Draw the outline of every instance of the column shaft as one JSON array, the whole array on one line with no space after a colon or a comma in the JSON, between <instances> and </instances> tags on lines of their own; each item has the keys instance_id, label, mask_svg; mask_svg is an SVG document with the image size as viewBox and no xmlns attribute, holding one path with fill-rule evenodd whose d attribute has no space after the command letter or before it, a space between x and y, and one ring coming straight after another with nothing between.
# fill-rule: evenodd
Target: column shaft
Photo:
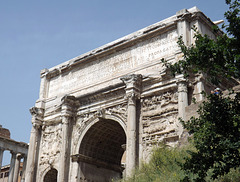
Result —
<instances>
[{"instance_id":1,"label":"column shaft","mask_svg":"<svg viewBox=\"0 0 240 182\"><path fill-rule=\"evenodd\" d=\"M136 101L140 98L141 86L141 82L142 76L138 74L134 74L132 75L128 75L120 79L126 84L126 96L128 104L127 115L127 131L126 152L126 176L129 177L131 176L133 171L137 166L137 162L139 158L138 153L138 137L139 133L137 124L138 124L137 120L137 116Z\"/></svg>"},{"instance_id":2,"label":"column shaft","mask_svg":"<svg viewBox=\"0 0 240 182\"><path fill-rule=\"evenodd\" d=\"M19 170L21 158L21 154L17 154L16 157L14 171L13 182L18 182Z\"/></svg>"},{"instance_id":3,"label":"column shaft","mask_svg":"<svg viewBox=\"0 0 240 182\"><path fill-rule=\"evenodd\" d=\"M136 114L136 99L134 98L129 98L128 104L128 108L127 115L128 113L127 120L127 141L126 160L126 174L128 177L131 176L133 171L136 167L136 161L137 145L136 140L137 142L136 129L137 131Z\"/></svg>"},{"instance_id":4,"label":"column shaft","mask_svg":"<svg viewBox=\"0 0 240 182\"><path fill-rule=\"evenodd\" d=\"M186 120L186 106L188 106L188 93L187 82L186 80L181 78L182 79L179 79L177 83L178 85L178 117L184 120ZM181 123L179 122L177 123L178 127L178 132L177 132L180 138L183 133L183 127Z\"/></svg>"},{"instance_id":5,"label":"column shaft","mask_svg":"<svg viewBox=\"0 0 240 182\"><path fill-rule=\"evenodd\" d=\"M0 148L0 171L1 173L2 162L4 150L3 148Z\"/></svg>"},{"instance_id":6,"label":"column shaft","mask_svg":"<svg viewBox=\"0 0 240 182\"><path fill-rule=\"evenodd\" d=\"M27 182L31 182L36 180L36 168L38 161L38 156L37 156L39 148L39 142L40 134L42 123L44 110L41 108L34 107L30 109L30 111L32 115L32 122L33 126L31 131L30 140L28 151L28 155L27 158L28 158L26 166L26 174L25 179Z\"/></svg>"},{"instance_id":7,"label":"column shaft","mask_svg":"<svg viewBox=\"0 0 240 182\"><path fill-rule=\"evenodd\" d=\"M26 173L26 181L33 181L34 174L35 170L35 163L36 151L38 134L38 130L37 128L33 126L31 132L30 138L30 142L28 152L28 160L26 170L27 168Z\"/></svg>"},{"instance_id":8,"label":"column shaft","mask_svg":"<svg viewBox=\"0 0 240 182\"><path fill-rule=\"evenodd\" d=\"M70 148L71 140L69 128L74 114L74 110L76 106L76 100L74 96L71 96L67 95L62 98L62 112L61 110L62 118L62 148L60 162L59 174L58 177L59 177L58 181L61 182L67 182L68 180L69 175L70 155Z\"/></svg>"},{"instance_id":9,"label":"column shaft","mask_svg":"<svg viewBox=\"0 0 240 182\"><path fill-rule=\"evenodd\" d=\"M26 169L27 159L27 158L24 154L23 164L22 171L21 182L25 182L25 177Z\"/></svg>"},{"instance_id":10,"label":"column shaft","mask_svg":"<svg viewBox=\"0 0 240 182\"><path fill-rule=\"evenodd\" d=\"M8 182L13 182L14 174L15 167L16 157L16 153L12 152L11 151L12 156L11 157L10 169L9 170Z\"/></svg>"},{"instance_id":11,"label":"column shaft","mask_svg":"<svg viewBox=\"0 0 240 182\"><path fill-rule=\"evenodd\" d=\"M184 120L186 118L185 113L185 109L187 105L188 107L188 98L187 85L186 81L182 81L178 82L178 107L179 117L183 119Z\"/></svg>"},{"instance_id":12,"label":"column shaft","mask_svg":"<svg viewBox=\"0 0 240 182\"><path fill-rule=\"evenodd\" d=\"M69 163L69 157L68 153L69 149L69 141L68 143L69 137L69 128L68 117L64 116L63 115L62 134L62 149L61 153L60 170L59 168L60 174L59 173L60 180L58 181L63 182L69 181L68 180L68 167L70 166L66 165Z\"/></svg>"}]
</instances>

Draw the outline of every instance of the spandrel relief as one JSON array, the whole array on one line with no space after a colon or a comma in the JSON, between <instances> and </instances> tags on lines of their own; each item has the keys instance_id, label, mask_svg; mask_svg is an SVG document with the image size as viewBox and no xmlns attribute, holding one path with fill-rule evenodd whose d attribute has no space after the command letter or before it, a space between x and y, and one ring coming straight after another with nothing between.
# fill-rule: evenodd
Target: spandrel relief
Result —
<instances>
[{"instance_id":1,"label":"spandrel relief","mask_svg":"<svg viewBox=\"0 0 240 182\"><path fill-rule=\"evenodd\" d=\"M111 107L107 109L106 108L106 113L110 115L115 114L119 115L120 116L125 120L123 121L126 121L127 115L127 104L123 104L119 105L116 106L112 107Z\"/></svg>"},{"instance_id":2,"label":"spandrel relief","mask_svg":"<svg viewBox=\"0 0 240 182\"><path fill-rule=\"evenodd\" d=\"M114 115L115 117L120 118L121 118L121 120L126 122L127 114L127 104L122 104L118 105L111 107L104 109L106 108L100 108L93 112L79 113L78 114L76 124L73 129L73 144L76 145L77 145L79 141L78 142L79 137L78 137L87 125L89 124L97 118L106 118L106 115L108 119L109 117Z\"/></svg>"},{"instance_id":3,"label":"spandrel relief","mask_svg":"<svg viewBox=\"0 0 240 182\"><path fill-rule=\"evenodd\" d=\"M62 135L61 132L62 134L61 124L57 124L59 125L47 126L46 126L44 131L42 132L41 149L42 153L41 154L40 161L40 165L48 164L51 165L55 162L57 162L60 155Z\"/></svg>"}]
</instances>

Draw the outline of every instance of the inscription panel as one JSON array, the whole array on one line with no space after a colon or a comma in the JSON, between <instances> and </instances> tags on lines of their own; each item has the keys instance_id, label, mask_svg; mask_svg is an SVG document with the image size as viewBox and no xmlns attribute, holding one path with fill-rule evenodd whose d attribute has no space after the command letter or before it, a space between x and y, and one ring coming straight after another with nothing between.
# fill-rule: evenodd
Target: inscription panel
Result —
<instances>
[{"instance_id":1,"label":"inscription panel","mask_svg":"<svg viewBox=\"0 0 240 182\"><path fill-rule=\"evenodd\" d=\"M80 89L103 81L108 78L111 78L115 76L120 76L122 72L130 71L141 66L142 65L150 63L155 60L163 58L169 56L175 52L178 47L177 43L178 35L176 30L173 30L157 36L138 43L131 47L107 56L103 58L85 63L79 65L79 67L64 75L59 76L50 80L48 97L53 97L53 96L70 92L76 89Z\"/></svg>"}]
</instances>

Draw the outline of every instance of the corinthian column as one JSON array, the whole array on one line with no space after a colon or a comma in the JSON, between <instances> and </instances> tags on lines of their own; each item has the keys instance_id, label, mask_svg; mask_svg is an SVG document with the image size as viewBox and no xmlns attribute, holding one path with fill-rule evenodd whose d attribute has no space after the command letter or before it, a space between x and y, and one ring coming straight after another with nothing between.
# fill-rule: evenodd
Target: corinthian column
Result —
<instances>
[{"instance_id":1,"label":"corinthian column","mask_svg":"<svg viewBox=\"0 0 240 182\"><path fill-rule=\"evenodd\" d=\"M62 182L67 182L68 180L69 167L70 159L70 141L71 143L70 136L70 122L71 122L73 118L76 100L74 96L66 96L62 98L62 109L61 113L62 119L62 146L60 163L59 174L59 181Z\"/></svg>"},{"instance_id":2,"label":"corinthian column","mask_svg":"<svg viewBox=\"0 0 240 182\"><path fill-rule=\"evenodd\" d=\"M187 88L188 83L186 79L182 78L180 78L177 80L178 90L178 117L183 119L184 121L186 118L186 113L185 109L187 105L188 107L188 86ZM178 134L181 135L183 131L183 128L181 124L179 122L179 125Z\"/></svg>"},{"instance_id":3,"label":"corinthian column","mask_svg":"<svg viewBox=\"0 0 240 182\"><path fill-rule=\"evenodd\" d=\"M188 106L188 92L187 83L186 79L178 79L177 83L178 87L178 107L179 117L183 119L185 119L185 107Z\"/></svg>"},{"instance_id":4,"label":"corinthian column","mask_svg":"<svg viewBox=\"0 0 240 182\"><path fill-rule=\"evenodd\" d=\"M30 137L30 141L28 151L26 171L26 174L25 181L30 181L28 182L36 181L36 169L37 161L38 155L37 157L37 152L39 149L39 140L41 128L43 120L43 109L35 107L34 107L30 109L30 111L32 115L32 128Z\"/></svg>"},{"instance_id":5,"label":"corinthian column","mask_svg":"<svg viewBox=\"0 0 240 182\"><path fill-rule=\"evenodd\" d=\"M136 102L140 97L141 76L142 75L138 75L132 74L134 75L128 75L120 79L126 84L126 97L128 102L127 115L127 139L126 144L127 142L126 149L126 175L127 177L131 176L131 175L133 171L137 166L137 158L138 160L137 151L137 143L138 145L137 138L138 133L137 126L137 117Z\"/></svg>"}]
</instances>

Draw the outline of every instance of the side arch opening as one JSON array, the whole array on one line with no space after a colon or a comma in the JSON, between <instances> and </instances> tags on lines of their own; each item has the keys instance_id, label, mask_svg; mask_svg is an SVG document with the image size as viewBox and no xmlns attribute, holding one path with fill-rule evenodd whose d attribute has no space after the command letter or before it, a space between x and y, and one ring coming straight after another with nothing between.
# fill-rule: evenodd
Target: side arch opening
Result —
<instances>
[{"instance_id":1,"label":"side arch opening","mask_svg":"<svg viewBox=\"0 0 240 182\"><path fill-rule=\"evenodd\" d=\"M43 182L57 182L58 171L54 168L52 168L45 174Z\"/></svg>"},{"instance_id":2,"label":"side arch opening","mask_svg":"<svg viewBox=\"0 0 240 182\"><path fill-rule=\"evenodd\" d=\"M125 132L122 127L119 123L113 120L100 118L98 122L91 126L85 134L81 142L78 155L78 159L80 171L80 179L83 180L98 181L96 182L106 181L110 181L114 178L121 178L124 169L123 165L124 161L124 155L125 149L124 147L126 143L126 136Z\"/></svg>"}]
</instances>

